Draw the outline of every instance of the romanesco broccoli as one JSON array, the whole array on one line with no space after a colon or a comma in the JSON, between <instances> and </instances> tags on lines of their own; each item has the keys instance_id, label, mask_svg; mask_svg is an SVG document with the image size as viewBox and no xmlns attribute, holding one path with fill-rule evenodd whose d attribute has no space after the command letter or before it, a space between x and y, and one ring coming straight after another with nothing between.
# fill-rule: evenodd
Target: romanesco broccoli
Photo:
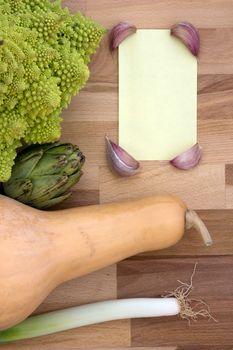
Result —
<instances>
[{"instance_id":1,"label":"romanesco broccoli","mask_svg":"<svg viewBox=\"0 0 233 350\"><path fill-rule=\"evenodd\" d=\"M84 85L89 75L89 71L87 65L90 59L90 55L95 52L105 31L102 27L79 13L71 15L67 8L62 8L60 1L40 0L0 0L0 181L5 181L9 179L16 154L16 150L21 144L21 139L29 143L37 143L52 142L60 138L60 125L61 119L60 115L63 108L67 107L71 99Z\"/></svg>"}]
</instances>

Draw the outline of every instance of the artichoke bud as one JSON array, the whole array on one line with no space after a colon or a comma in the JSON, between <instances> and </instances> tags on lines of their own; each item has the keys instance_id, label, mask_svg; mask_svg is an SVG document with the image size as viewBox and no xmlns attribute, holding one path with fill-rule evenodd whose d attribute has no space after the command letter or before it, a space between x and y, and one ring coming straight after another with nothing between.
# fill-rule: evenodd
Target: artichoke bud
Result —
<instances>
[{"instance_id":1,"label":"artichoke bud","mask_svg":"<svg viewBox=\"0 0 233 350\"><path fill-rule=\"evenodd\" d=\"M8 196L31 206L42 209L60 203L71 195L70 188L78 182L82 174L82 167L85 161L85 157L76 145L56 142L58 143L31 146L17 155L15 161L15 165L13 166L11 178L3 184L4 192Z\"/></svg>"}]
</instances>

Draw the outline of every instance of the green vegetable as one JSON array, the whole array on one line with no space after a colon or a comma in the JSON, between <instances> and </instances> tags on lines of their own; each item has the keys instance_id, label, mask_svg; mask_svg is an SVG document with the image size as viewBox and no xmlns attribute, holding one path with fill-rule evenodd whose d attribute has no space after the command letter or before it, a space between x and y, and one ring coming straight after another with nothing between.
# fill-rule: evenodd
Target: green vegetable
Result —
<instances>
[{"instance_id":1,"label":"green vegetable","mask_svg":"<svg viewBox=\"0 0 233 350\"><path fill-rule=\"evenodd\" d=\"M9 179L16 154L16 148L20 146L22 138L28 143L36 143L55 142L60 136L61 110L69 105L72 98L84 85L89 76L89 71L87 65L90 59L90 55L94 53L97 48L105 30L90 19L83 17L79 12L72 16L66 8L62 9L59 1L51 2L47 0L0 0L0 181L5 181Z\"/></svg>"},{"instance_id":2,"label":"green vegetable","mask_svg":"<svg viewBox=\"0 0 233 350\"><path fill-rule=\"evenodd\" d=\"M110 300L93 303L50 312L30 317L22 322L11 328L1 331L0 332L0 344L9 342L41 336L63 331L89 325L96 324L103 322L122 319L152 317L170 316L179 314L181 312L181 308L177 299L175 298L133 298L131 299L126 299Z\"/></svg>"},{"instance_id":3,"label":"green vegetable","mask_svg":"<svg viewBox=\"0 0 233 350\"><path fill-rule=\"evenodd\" d=\"M85 158L77 146L70 144L64 144L56 143L54 144L47 144L30 147L17 156L12 171L12 175L9 181L3 184L5 194L24 203L37 208L47 208L61 202L70 196L72 192L67 192L72 186L78 182L82 174L81 169L85 161Z\"/></svg>"}]
</instances>

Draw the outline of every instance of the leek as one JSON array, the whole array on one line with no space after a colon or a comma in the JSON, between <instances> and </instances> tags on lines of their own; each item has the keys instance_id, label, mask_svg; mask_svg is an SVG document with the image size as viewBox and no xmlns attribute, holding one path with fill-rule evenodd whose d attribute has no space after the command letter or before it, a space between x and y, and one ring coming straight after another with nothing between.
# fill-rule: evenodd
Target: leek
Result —
<instances>
[{"instance_id":1,"label":"leek","mask_svg":"<svg viewBox=\"0 0 233 350\"><path fill-rule=\"evenodd\" d=\"M60 310L30 317L16 326L0 332L0 343L4 343L46 335L75 328L99 323L109 321L123 319L168 316L176 315L180 313L180 304L176 298L133 298L131 299L124 299L104 301Z\"/></svg>"}]
</instances>

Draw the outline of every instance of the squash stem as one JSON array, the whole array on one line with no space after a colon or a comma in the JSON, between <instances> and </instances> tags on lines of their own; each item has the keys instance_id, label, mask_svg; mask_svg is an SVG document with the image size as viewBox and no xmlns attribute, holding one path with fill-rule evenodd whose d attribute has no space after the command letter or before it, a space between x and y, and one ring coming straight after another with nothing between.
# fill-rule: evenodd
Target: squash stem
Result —
<instances>
[{"instance_id":1,"label":"squash stem","mask_svg":"<svg viewBox=\"0 0 233 350\"><path fill-rule=\"evenodd\" d=\"M207 246L209 246L213 244L212 238L205 224L194 210L187 209L185 214L186 224L186 229L195 228L200 234L201 235L204 242Z\"/></svg>"}]
</instances>

